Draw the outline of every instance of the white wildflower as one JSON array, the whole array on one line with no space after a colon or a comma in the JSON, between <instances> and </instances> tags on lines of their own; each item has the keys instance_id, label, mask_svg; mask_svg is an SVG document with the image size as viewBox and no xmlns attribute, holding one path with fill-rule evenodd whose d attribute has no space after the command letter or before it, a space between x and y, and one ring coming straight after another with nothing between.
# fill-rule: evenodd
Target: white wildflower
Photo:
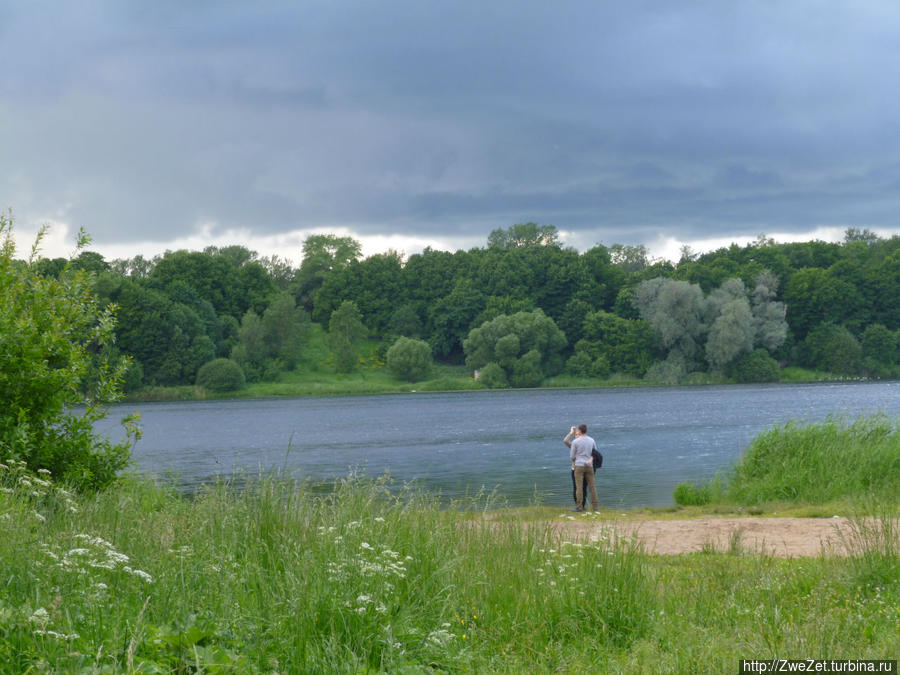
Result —
<instances>
[{"instance_id":1,"label":"white wildflower","mask_svg":"<svg viewBox=\"0 0 900 675\"><path fill-rule=\"evenodd\" d=\"M370 596L366 594L362 594L357 597L357 602L362 603L366 603L371 602L371 596Z\"/></svg>"},{"instance_id":2,"label":"white wildflower","mask_svg":"<svg viewBox=\"0 0 900 675\"><path fill-rule=\"evenodd\" d=\"M431 632L426 639L436 645L443 647L451 640L456 637L455 634L448 631L442 628Z\"/></svg>"},{"instance_id":3,"label":"white wildflower","mask_svg":"<svg viewBox=\"0 0 900 675\"><path fill-rule=\"evenodd\" d=\"M366 542L362 542L359 547L366 550L374 550L374 549L371 545Z\"/></svg>"},{"instance_id":4,"label":"white wildflower","mask_svg":"<svg viewBox=\"0 0 900 675\"><path fill-rule=\"evenodd\" d=\"M36 519L41 522L46 522L46 518L41 514L36 511L32 512Z\"/></svg>"},{"instance_id":5,"label":"white wildflower","mask_svg":"<svg viewBox=\"0 0 900 675\"><path fill-rule=\"evenodd\" d=\"M39 468L37 471L38 474L46 475L47 476L51 475L51 473L48 469L44 468Z\"/></svg>"},{"instance_id":6,"label":"white wildflower","mask_svg":"<svg viewBox=\"0 0 900 675\"><path fill-rule=\"evenodd\" d=\"M40 607L33 612L33 614L29 617L29 621L44 626L48 623L50 619L49 613L44 607Z\"/></svg>"},{"instance_id":7,"label":"white wildflower","mask_svg":"<svg viewBox=\"0 0 900 675\"><path fill-rule=\"evenodd\" d=\"M110 549L106 553L108 561L114 563L125 563L129 561L129 557L126 555L118 552L114 550Z\"/></svg>"},{"instance_id":8,"label":"white wildflower","mask_svg":"<svg viewBox=\"0 0 900 675\"><path fill-rule=\"evenodd\" d=\"M153 582L152 576L146 572L142 570L138 569L133 569L128 566L123 567L124 571L140 578L149 584Z\"/></svg>"},{"instance_id":9,"label":"white wildflower","mask_svg":"<svg viewBox=\"0 0 900 675\"><path fill-rule=\"evenodd\" d=\"M379 516L379 517L374 518L375 522L385 522L385 520L384 518Z\"/></svg>"},{"instance_id":10,"label":"white wildflower","mask_svg":"<svg viewBox=\"0 0 900 675\"><path fill-rule=\"evenodd\" d=\"M73 538L85 541L90 544L97 546L102 546L108 548L113 548L112 544L102 538L91 535L85 534L76 534Z\"/></svg>"},{"instance_id":11,"label":"white wildflower","mask_svg":"<svg viewBox=\"0 0 900 675\"><path fill-rule=\"evenodd\" d=\"M60 633L52 630L46 630L41 629L33 631L35 635L42 635L62 640L75 640L79 638L79 634L75 633L69 634Z\"/></svg>"}]
</instances>

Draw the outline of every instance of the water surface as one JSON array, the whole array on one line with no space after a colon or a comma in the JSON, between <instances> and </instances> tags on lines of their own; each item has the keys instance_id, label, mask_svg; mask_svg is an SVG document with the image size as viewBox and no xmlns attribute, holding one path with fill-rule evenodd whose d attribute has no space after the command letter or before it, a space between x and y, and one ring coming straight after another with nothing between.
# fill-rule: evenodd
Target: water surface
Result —
<instances>
[{"instance_id":1,"label":"water surface","mask_svg":"<svg viewBox=\"0 0 900 675\"><path fill-rule=\"evenodd\" d=\"M137 409L145 432L134 453L138 471L161 476L173 475L187 489L218 476L284 470L289 476L316 481L345 477L354 466L375 477L388 472L397 483L416 481L450 499L494 489L514 506L535 502L563 506L571 503L568 451L561 440L572 424L586 423L605 456L603 468L597 472L598 491L602 505L622 508L671 505L673 488L682 480L701 480L731 465L759 431L792 420L810 423L838 413L852 419L862 413L900 414L900 383L873 383L510 391L128 404L115 406L100 428L117 437L116 420Z\"/></svg>"}]
</instances>

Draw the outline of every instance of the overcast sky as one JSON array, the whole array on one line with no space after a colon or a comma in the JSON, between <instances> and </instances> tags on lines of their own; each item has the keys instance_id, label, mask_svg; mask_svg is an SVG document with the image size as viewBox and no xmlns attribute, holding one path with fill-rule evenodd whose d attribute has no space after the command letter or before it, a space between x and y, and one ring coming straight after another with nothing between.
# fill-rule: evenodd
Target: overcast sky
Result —
<instances>
[{"instance_id":1,"label":"overcast sky","mask_svg":"<svg viewBox=\"0 0 900 675\"><path fill-rule=\"evenodd\" d=\"M0 3L0 207L13 209L21 251L40 224L52 226L43 252L66 256L81 225L95 238L93 248L110 258L237 243L299 262L302 240L312 232L347 233L363 242L366 255L392 247L410 254L428 246L448 250L484 245L491 229L529 221L557 226L565 243L584 250L597 243L645 244L656 254L676 256L682 242L701 250L766 234L778 240L840 239L846 227L868 228L884 236L900 232L900 4L894 1L624 2L321 0L296 2L6 0Z\"/></svg>"}]
</instances>

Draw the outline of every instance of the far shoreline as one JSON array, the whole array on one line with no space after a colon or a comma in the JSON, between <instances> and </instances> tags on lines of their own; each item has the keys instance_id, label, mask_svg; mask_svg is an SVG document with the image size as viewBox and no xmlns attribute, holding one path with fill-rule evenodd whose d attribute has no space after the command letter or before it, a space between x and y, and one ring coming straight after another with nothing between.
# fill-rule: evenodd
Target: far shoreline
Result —
<instances>
[{"instance_id":1,"label":"far shoreline","mask_svg":"<svg viewBox=\"0 0 900 675\"><path fill-rule=\"evenodd\" d=\"M322 379L302 382L262 382L250 384L238 391L222 393L209 392L195 385L185 385L166 387L149 387L124 395L117 404L163 402L324 397L442 393L472 393L481 392L616 389L767 385L892 382L900 380L835 376L831 374L792 368L791 377L774 382L739 383L732 380L698 373L682 382L672 384L624 377L607 380L596 380L558 376L539 387L525 388L510 387L491 389L479 384L471 378L441 378L414 383L400 383L379 378L368 378L362 372L346 376L325 375Z\"/></svg>"}]
</instances>

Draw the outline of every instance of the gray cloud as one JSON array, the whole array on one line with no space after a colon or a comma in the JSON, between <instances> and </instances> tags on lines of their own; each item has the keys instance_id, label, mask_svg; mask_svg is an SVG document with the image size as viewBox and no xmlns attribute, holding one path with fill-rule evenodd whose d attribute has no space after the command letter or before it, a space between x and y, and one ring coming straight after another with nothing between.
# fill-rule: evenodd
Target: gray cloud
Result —
<instances>
[{"instance_id":1,"label":"gray cloud","mask_svg":"<svg viewBox=\"0 0 900 675\"><path fill-rule=\"evenodd\" d=\"M52 219L88 227L98 243L171 239L204 223L220 229L247 227L263 236L300 229L347 226L360 235L485 236L491 229L524 221L547 222L595 241L640 243L660 234L682 239L755 235L762 231L801 232L823 225L897 229L900 129L894 73L900 59L900 8L888 1L836 5L817 2L773 3L472 3L263 2L250 5L213 2L126 3L97 0L0 8L5 60L0 76L0 200L27 224Z\"/></svg>"}]
</instances>

